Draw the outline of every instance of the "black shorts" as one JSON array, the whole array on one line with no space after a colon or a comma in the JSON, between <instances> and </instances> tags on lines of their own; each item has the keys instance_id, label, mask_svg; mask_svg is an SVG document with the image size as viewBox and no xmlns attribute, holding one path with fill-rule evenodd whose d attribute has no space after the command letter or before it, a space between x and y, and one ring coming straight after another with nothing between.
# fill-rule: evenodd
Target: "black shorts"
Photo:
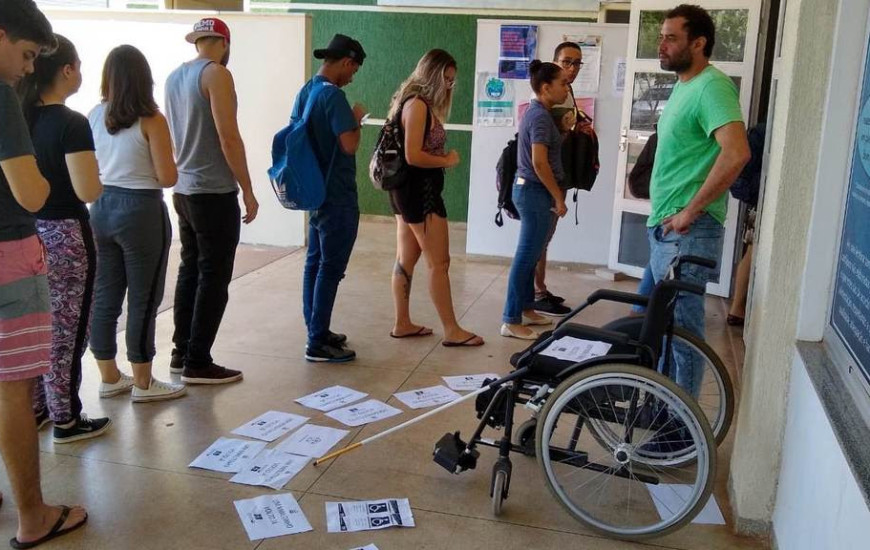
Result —
<instances>
[{"instance_id":1,"label":"black shorts","mask_svg":"<svg viewBox=\"0 0 870 550\"><path fill-rule=\"evenodd\" d=\"M428 214L435 214L443 218L447 217L446 207L442 195L444 184L444 170L440 169L415 170L405 185L389 192L390 202L392 210L395 215L401 215L404 222L410 224L424 223Z\"/></svg>"}]
</instances>

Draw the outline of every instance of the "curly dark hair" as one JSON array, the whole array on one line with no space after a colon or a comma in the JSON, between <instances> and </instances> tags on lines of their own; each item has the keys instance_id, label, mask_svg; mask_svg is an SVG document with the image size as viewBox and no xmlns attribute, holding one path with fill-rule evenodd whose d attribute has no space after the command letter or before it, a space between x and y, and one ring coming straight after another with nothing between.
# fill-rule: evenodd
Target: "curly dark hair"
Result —
<instances>
[{"instance_id":1,"label":"curly dark hair","mask_svg":"<svg viewBox=\"0 0 870 550\"><path fill-rule=\"evenodd\" d=\"M694 40L700 37L704 37L706 41L703 54L710 59L715 42L715 25L709 13L701 7L696 5L682 4L669 11L666 15L666 19L671 19L681 17L685 20L684 28L687 30L689 40Z\"/></svg>"}]
</instances>

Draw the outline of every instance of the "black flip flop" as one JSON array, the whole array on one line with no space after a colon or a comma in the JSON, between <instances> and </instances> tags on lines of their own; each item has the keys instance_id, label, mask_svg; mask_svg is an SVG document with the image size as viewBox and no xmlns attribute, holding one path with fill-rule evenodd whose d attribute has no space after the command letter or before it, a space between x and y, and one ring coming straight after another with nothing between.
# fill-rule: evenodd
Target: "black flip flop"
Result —
<instances>
[{"instance_id":1,"label":"black flip flop","mask_svg":"<svg viewBox=\"0 0 870 550\"><path fill-rule=\"evenodd\" d=\"M88 518L86 514L82 521L66 529L61 529L68 517L72 507L61 506L62 511L59 518L46 535L36 540L27 542L20 542L15 538L10 539L10 546L16 550L34 548L44 543L74 531L84 526Z\"/></svg>"},{"instance_id":2,"label":"black flip flop","mask_svg":"<svg viewBox=\"0 0 870 550\"><path fill-rule=\"evenodd\" d=\"M396 335L390 331L390 337L397 339L410 338L418 337L433 336L433 331L427 327L421 327L418 331L411 333L403 335ZM428 330L430 332L425 332Z\"/></svg>"},{"instance_id":3,"label":"black flip flop","mask_svg":"<svg viewBox=\"0 0 870 550\"><path fill-rule=\"evenodd\" d=\"M470 343L473 339L480 337L475 334L470 337L460 342L443 341L441 346L448 347L476 347L484 345L482 338L480 343Z\"/></svg>"}]
</instances>

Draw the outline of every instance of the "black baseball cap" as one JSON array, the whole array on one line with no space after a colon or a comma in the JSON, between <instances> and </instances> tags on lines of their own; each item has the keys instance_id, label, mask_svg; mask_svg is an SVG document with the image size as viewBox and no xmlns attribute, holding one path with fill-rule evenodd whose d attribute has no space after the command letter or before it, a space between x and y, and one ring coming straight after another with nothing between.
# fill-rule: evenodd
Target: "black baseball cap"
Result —
<instances>
[{"instance_id":1,"label":"black baseball cap","mask_svg":"<svg viewBox=\"0 0 870 550\"><path fill-rule=\"evenodd\" d=\"M315 58L319 59L332 58L341 59L346 57L351 59L362 65L366 57L366 53L360 43L348 36L341 34L336 34L331 40L329 44L326 48L314 50L313 54Z\"/></svg>"}]
</instances>

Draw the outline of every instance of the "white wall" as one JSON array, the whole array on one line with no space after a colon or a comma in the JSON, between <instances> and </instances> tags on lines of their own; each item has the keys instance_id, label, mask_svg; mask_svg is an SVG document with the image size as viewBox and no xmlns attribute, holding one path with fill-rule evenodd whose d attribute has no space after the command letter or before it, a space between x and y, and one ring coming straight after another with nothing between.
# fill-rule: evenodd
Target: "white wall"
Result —
<instances>
[{"instance_id":1,"label":"white wall","mask_svg":"<svg viewBox=\"0 0 870 550\"><path fill-rule=\"evenodd\" d=\"M499 29L502 24L520 24L529 23L538 25L538 58L550 61L554 48L563 41L563 34L604 36L599 90L595 103L595 127L599 137L601 169L592 192L581 191L578 196L580 225L574 225L573 191L569 192L568 202L569 212L560 222L548 252L548 260L607 265L611 235L614 190L622 99L613 94L613 71L616 58L626 56L627 26L577 23L504 21L478 21L476 72L496 72L499 53ZM497 208L497 194L495 182L495 165L506 143L517 131L516 127L499 128L476 126L476 99L472 142L467 241L467 253L511 258L515 251L519 230L519 222L505 217L505 225L499 229L493 221ZM526 102L532 93L528 81L514 81L516 103Z\"/></svg>"},{"instance_id":2,"label":"white wall","mask_svg":"<svg viewBox=\"0 0 870 550\"><path fill-rule=\"evenodd\" d=\"M778 491L773 519L773 527L779 549L786 550L855 550L868 548L870 533L870 512L838 443L801 358L797 355L793 363L789 387L789 400Z\"/></svg>"},{"instance_id":3,"label":"white wall","mask_svg":"<svg viewBox=\"0 0 870 550\"><path fill-rule=\"evenodd\" d=\"M302 15L277 15L261 16L225 13L220 15L230 26L233 38L229 69L233 72L239 103L239 126L246 146L249 168L255 192L260 204L259 216L250 226L243 226L241 240L246 243L285 246L305 244L304 213L285 210L277 203L265 172L271 163L270 149L273 136L288 121L293 99L306 80L309 44L308 19ZM85 114L99 102L102 65L110 49L122 44L130 44L140 49L149 61L155 82L155 98L162 107L165 78L179 65L195 56L195 49L183 39L198 19L209 14L202 12L94 12L47 11L55 31L67 37L76 45L81 59L84 82L80 92L68 101L69 106ZM166 196L171 211L171 195L167 191ZM175 222L174 212L170 217Z\"/></svg>"}]
</instances>

